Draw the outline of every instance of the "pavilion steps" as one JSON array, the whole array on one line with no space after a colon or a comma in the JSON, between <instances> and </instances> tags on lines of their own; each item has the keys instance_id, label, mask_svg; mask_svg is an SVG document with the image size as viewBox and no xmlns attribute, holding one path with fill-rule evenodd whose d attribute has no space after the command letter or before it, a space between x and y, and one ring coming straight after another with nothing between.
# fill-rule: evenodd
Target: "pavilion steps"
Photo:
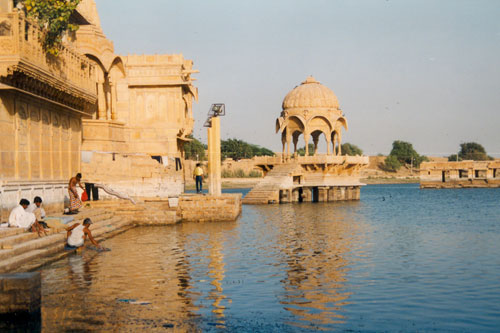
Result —
<instances>
[{"instance_id":1,"label":"pavilion steps","mask_svg":"<svg viewBox=\"0 0 500 333\"><path fill-rule=\"evenodd\" d=\"M285 187L285 184L289 183L294 175L300 174L302 169L295 164L291 163L287 164L283 164L277 165L271 170L267 174L243 199L243 204L258 204L279 203L279 192L281 188Z\"/></svg>"},{"instance_id":2,"label":"pavilion steps","mask_svg":"<svg viewBox=\"0 0 500 333\"><path fill-rule=\"evenodd\" d=\"M20 228L7 228L0 231L0 269L0 273L19 270L29 270L25 267L39 267L48 262L56 260L73 252L64 250L66 239L66 230L55 230L52 228L47 230L48 235L40 237L35 233L27 232ZM76 218L67 224L68 227L76 223L82 223L84 219L88 217L92 219L93 223L91 227L92 234L96 240L102 240L129 229L133 226L127 217L117 216L103 209L84 209L77 215L72 215Z\"/></svg>"}]
</instances>

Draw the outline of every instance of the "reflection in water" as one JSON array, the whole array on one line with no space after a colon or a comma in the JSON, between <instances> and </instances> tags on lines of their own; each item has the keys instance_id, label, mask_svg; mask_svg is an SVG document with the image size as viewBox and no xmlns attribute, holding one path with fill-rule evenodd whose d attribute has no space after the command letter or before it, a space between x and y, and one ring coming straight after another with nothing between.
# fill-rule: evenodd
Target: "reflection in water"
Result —
<instances>
[{"instance_id":1,"label":"reflection in water","mask_svg":"<svg viewBox=\"0 0 500 333\"><path fill-rule=\"evenodd\" d=\"M497 332L500 313L498 279L500 268L498 253L500 241L499 205L500 193L497 189L478 189L462 191L420 191L417 185L365 187L362 202L289 204L285 205L244 206L242 216L235 223L185 223L172 226L134 228L104 242L113 251L100 253L85 251L49 265L42 270L42 327L44 331L191 332L195 331L258 332L309 332L314 330L389 331L486 331ZM133 299L140 303L126 302Z\"/></svg>"},{"instance_id":2,"label":"reflection in water","mask_svg":"<svg viewBox=\"0 0 500 333\"><path fill-rule=\"evenodd\" d=\"M113 251L100 253L90 250L85 250L80 254L75 254L54 264L50 267L42 271L43 283L42 316L43 327L46 331L99 329L108 330L124 327L131 330L146 328L150 329L171 327L173 322L182 323L194 329L187 320L197 308L193 306L189 283L190 279L188 256L184 253L183 239L171 228L159 238L156 232L159 228L139 228L130 233L125 233L107 241L106 245ZM134 299L138 303L131 303Z\"/></svg>"},{"instance_id":3,"label":"reflection in water","mask_svg":"<svg viewBox=\"0 0 500 333\"><path fill-rule=\"evenodd\" d=\"M285 255L282 260L287 267L286 272L286 277L281 281L286 291L281 301L285 309L301 320L303 324L296 322L290 324L305 328L320 328L328 324L335 324L344 322L341 309L346 303L350 293L344 290L344 285L346 281L346 274L349 264L349 253L355 242L359 242L360 232L360 222L352 219L352 214L346 217L346 210L338 212L333 204L304 204L300 205L283 205L271 213L281 215L281 220L278 226L278 241L280 249Z\"/></svg>"},{"instance_id":4,"label":"reflection in water","mask_svg":"<svg viewBox=\"0 0 500 333\"><path fill-rule=\"evenodd\" d=\"M43 328L48 331L57 330L145 330L152 331L173 328L182 331L221 329L244 331L279 317L278 329L317 329L328 328L343 321L341 309L351 294L344 289L347 269L353 259L349 253L359 244L361 224L349 210L337 210L335 205L302 204L246 208L245 217L236 222L204 223L187 223L164 227L144 227L132 229L105 242L113 251L100 253L88 250L60 261L43 270Z\"/></svg>"},{"instance_id":5,"label":"reflection in water","mask_svg":"<svg viewBox=\"0 0 500 333\"><path fill-rule=\"evenodd\" d=\"M197 276L205 276L211 279L208 294L205 298L210 301L210 311L216 316L216 327L221 328L225 327L224 311L227 307L223 304L232 302L223 293L223 282L225 277L224 248L228 235L234 228L236 224L229 222L214 222L210 223L185 223L178 227L189 239L184 245L187 249L191 249L193 256L199 257L198 262L193 265L195 271L197 269ZM202 287L198 295L203 295L205 288ZM207 281L200 279L201 284Z\"/></svg>"}]
</instances>

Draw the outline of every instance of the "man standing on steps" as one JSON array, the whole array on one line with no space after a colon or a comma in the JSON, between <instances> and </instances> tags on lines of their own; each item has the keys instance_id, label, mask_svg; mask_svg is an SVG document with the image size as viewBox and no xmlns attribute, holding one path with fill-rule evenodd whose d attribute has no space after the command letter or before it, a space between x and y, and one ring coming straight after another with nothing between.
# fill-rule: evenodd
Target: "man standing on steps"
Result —
<instances>
[{"instance_id":1,"label":"man standing on steps","mask_svg":"<svg viewBox=\"0 0 500 333\"><path fill-rule=\"evenodd\" d=\"M197 193L201 193L202 191L203 176L204 172L202 166L201 168L201 163L197 163L196 166L196 167L193 172L193 178L195 178L196 185L196 189Z\"/></svg>"},{"instance_id":2,"label":"man standing on steps","mask_svg":"<svg viewBox=\"0 0 500 333\"><path fill-rule=\"evenodd\" d=\"M92 223L91 218L86 218L82 224L76 223L70 227L66 229L67 231L67 243L68 247L73 248L78 248L83 246L86 238L88 237L92 244L96 246L100 250L105 249L95 241L89 228Z\"/></svg>"},{"instance_id":3,"label":"man standing on steps","mask_svg":"<svg viewBox=\"0 0 500 333\"><path fill-rule=\"evenodd\" d=\"M70 213L74 214L78 213L78 209L82 207L82 202L78 195L77 188L76 189L77 184L83 191L84 189L80 182L82 177L81 173L78 173L76 176L71 178L68 185L68 190L70 201Z\"/></svg>"}]
</instances>

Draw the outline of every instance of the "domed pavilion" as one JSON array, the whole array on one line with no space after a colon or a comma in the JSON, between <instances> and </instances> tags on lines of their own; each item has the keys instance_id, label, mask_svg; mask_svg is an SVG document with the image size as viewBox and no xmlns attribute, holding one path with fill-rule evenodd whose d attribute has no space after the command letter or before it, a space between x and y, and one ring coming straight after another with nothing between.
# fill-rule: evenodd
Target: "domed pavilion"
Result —
<instances>
[{"instance_id":1,"label":"domed pavilion","mask_svg":"<svg viewBox=\"0 0 500 333\"><path fill-rule=\"evenodd\" d=\"M294 145L294 154L297 150L297 145L301 134L305 143L306 157L309 153L308 145L311 138L314 144L314 156L317 152L318 143L323 133L327 148L327 155L341 155L342 127L348 128L347 121L342 111L339 106L338 99L332 90L318 82L310 75L306 80L289 92L284 99L282 105L282 111L280 116L276 121L276 132L281 131L281 136L283 147L283 155L289 156L291 141Z\"/></svg>"}]
</instances>

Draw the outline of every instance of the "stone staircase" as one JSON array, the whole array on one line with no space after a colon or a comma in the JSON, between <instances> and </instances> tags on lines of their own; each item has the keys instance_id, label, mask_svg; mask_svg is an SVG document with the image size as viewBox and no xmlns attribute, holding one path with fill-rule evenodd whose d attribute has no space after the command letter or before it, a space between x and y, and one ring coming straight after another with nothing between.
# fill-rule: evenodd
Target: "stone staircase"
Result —
<instances>
[{"instance_id":1,"label":"stone staircase","mask_svg":"<svg viewBox=\"0 0 500 333\"><path fill-rule=\"evenodd\" d=\"M52 228L47 230L47 236L40 237L35 233L27 232L19 228L0 228L0 273L33 270L47 263L61 258L73 252L64 250L66 238L66 231L62 228ZM67 226L71 226L75 223L82 223L83 220L88 217L92 219L93 223L90 229L94 238L98 241L105 239L133 227L129 219L125 217L117 216L112 212L102 209L87 209L82 210L78 215L73 215L74 221L68 223Z\"/></svg>"},{"instance_id":2,"label":"stone staircase","mask_svg":"<svg viewBox=\"0 0 500 333\"><path fill-rule=\"evenodd\" d=\"M279 203L279 193L280 189L292 187L293 183L293 176L301 173L302 169L297 164L291 163L289 164L285 164L277 165L249 192L247 194L243 199L243 204L260 204Z\"/></svg>"}]
</instances>

